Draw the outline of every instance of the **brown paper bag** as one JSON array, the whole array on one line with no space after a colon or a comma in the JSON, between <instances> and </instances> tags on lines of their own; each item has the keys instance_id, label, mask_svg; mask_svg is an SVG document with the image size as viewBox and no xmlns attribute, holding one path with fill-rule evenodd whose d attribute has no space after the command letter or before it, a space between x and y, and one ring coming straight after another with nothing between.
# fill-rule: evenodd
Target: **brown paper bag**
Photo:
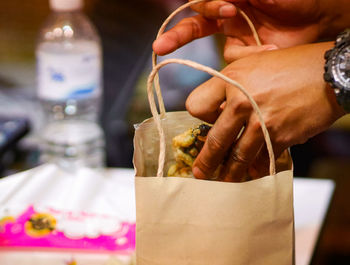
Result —
<instances>
[{"instance_id":1,"label":"brown paper bag","mask_svg":"<svg viewBox=\"0 0 350 265\"><path fill-rule=\"evenodd\" d=\"M293 264L294 241L293 236L293 179L291 170L284 171L272 176L267 176L257 180L241 183L231 183L172 177L156 177L158 165L159 145L159 138L153 118L144 122L137 128L135 136L135 149L134 162L136 170L135 186L136 192L136 247L137 265L148 264L152 265L181 264L215 265L272 264L276 265ZM170 146L172 137L201 122L192 117L186 112L172 112L165 115L162 119L166 142L166 166L175 160Z\"/></svg>"},{"instance_id":2,"label":"brown paper bag","mask_svg":"<svg viewBox=\"0 0 350 265\"><path fill-rule=\"evenodd\" d=\"M137 265L247 265L294 265L294 229L293 206L293 173L290 167L290 160L285 160L280 167L288 170L276 173L276 166L270 138L258 106L242 86L233 80L214 70L190 61L173 59L168 59L157 65L153 56L154 67L149 77L147 86L148 98L153 118L146 120L136 128L134 143L134 164L136 171L135 183L136 201L136 255ZM186 112L174 112L166 113L160 91L157 75L159 69L168 63L180 63L206 72L224 80L240 90L250 101L260 121L270 156L270 175L256 180L240 183L231 183L188 178L168 177L164 175L170 165L174 163L174 157L171 146L171 141L174 136L198 125L201 121L192 117ZM160 115L157 111L152 85L155 81L155 88L159 105ZM165 28L163 24L161 31Z\"/></svg>"}]
</instances>

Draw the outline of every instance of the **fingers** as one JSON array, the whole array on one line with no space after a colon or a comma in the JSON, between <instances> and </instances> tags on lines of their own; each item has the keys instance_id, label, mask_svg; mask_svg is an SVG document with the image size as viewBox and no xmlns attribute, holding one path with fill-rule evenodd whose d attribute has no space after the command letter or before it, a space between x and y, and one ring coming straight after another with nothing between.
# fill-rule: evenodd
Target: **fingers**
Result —
<instances>
[{"instance_id":1,"label":"fingers","mask_svg":"<svg viewBox=\"0 0 350 265\"><path fill-rule=\"evenodd\" d=\"M226 98L225 88L226 84L223 80L214 77L205 82L192 91L188 97L186 101L186 108L191 115L209 123L214 123L222 112L224 107L220 108Z\"/></svg>"},{"instance_id":2,"label":"fingers","mask_svg":"<svg viewBox=\"0 0 350 265\"><path fill-rule=\"evenodd\" d=\"M266 146L266 144L265 143L259 151L255 159L251 165L250 165L248 170L248 174L252 179L256 179L269 175L269 166L270 162L269 157Z\"/></svg>"},{"instance_id":3,"label":"fingers","mask_svg":"<svg viewBox=\"0 0 350 265\"><path fill-rule=\"evenodd\" d=\"M213 19L217 19L230 18L236 15L237 14L237 10L235 6L231 3L228 2L240 2L238 1L209 1L209 2L197 4L192 6L191 8L195 11L208 18Z\"/></svg>"},{"instance_id":4,"label":"fingers","mask_svg":"<svg viewBox=\"0 0 350 265\"><path fill-rule=\"evenodd\" d=\"M252 119L255 121L252 121L247 124L245 129L233 147L231 152L227 159L225 167L221 175L224 181L235 182L239 182L247 175L247 170L252 163L255 159L259 151L264 144L264 139L260 124L257 119Z\"/></svg>"},{"instance_id":5,"label":"fingers","mask_svg":"<svg viewBox=\"0 0 350 265\"><path fill-rule=\"evenodd\" d=\"M259 151L255 159L248 169L248 174L252 179L256 179L269 175L270 173L269 171L270 161L268 153L266 146L266 144L264 144L262 148ZM274 145L274 153L276 161L275 160L276 166L276 172L279 172L283 170L287 170L291 166L288 162L289 158L288 157L288 152L285 148L278 146Z\"/></svg>"},{"instance_id":6,"label":"fingers","mask_svg":"<svg viewBox=\"0 0 350 265\"><path fill-rule=\"evenodd\" d=\"M239 133L245 122L245 118L244 115L236 115L234 114L241 113L239 114L246 113L246 111L236 112L236 108L231 108L228 103L227 105L211 129L208 134L207 139L201 151L195 161L193 165L193 173L196 178L203 179L210 179L213 175L214 172L224 159L225 155L236 138Z\"/></svg>"},{"instance_id":7,"label":"fingers","mask_svg":"<svg viewBox=\"0 0 350 265\"><path fill-rule=\"evenodd\" d=\"M234 100L226 101L227 84L223 80L216 78L212 78L193 91L188 98L186 102L186 108L193 116L212 123L216 122L209 133L205 145L195 161L193 168L193 173L196 178L205 179L210 179L217 168L222 163L245 123L249 120L252 110L251 104L245 99L243 95L237 96L237 91L230 89L229 97ZM223 171L223 178L227 181L235 181L245 173L264 142L261 129L259 123L251 121L241 137L235 145L234 151L227 162L226 166Z\"/></svg>"},{"instance_id":8,"label":"fingers","mask_svg":"<svg viewBox=\"0 0 350 265\"><path fill-rule=\"evenodd\" d=\"M232 38L228 37L225 44L224 51L224 58L227 63L230 63L241 58L257 53L264 51L273 50L275 50L279 48L277 46L273 44L269 44L260 46L252 45L247 46L240 40L236 38Z\"/></svg>"},{"instance_id":9,"label":"fingers","mask_svg":"<svg viewBox=\"0 0 350 265\"><path fill-rule=\"evenodd\" d=\"M175 26L171 29L160 36L153 44L153 49L156 54L160 55L164 55L172 52L186 44L196 39L211 35L215 33L219 30L217 26L216 20L209 20L199 15L192 17L186 18L182 20Z\"/></svg>"}]
</instances>

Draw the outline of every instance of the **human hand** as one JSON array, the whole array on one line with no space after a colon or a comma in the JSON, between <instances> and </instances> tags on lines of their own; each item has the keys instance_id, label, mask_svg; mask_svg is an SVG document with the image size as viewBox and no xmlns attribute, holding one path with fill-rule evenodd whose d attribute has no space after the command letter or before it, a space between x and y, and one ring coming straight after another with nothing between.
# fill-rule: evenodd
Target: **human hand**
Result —
<instances>
[{"instance_id":1,"label":"human hand","mask_svg":"<svg viewBox=\"0 0 350 265\"><path fill-rule=\"evenodd\" d=\"M333 46L332 42L306 45L255 54L235 61L223 69L222 73L242 84L258 104L270 135L276 158L287 148L296 144L303 143L311 137L328 128L336 119L345 114L343 109L337 103L333 90L323 80L324 52ZM208 179L219 165L224 161L224 169L221 178L226 181L236 181L249 170L249 174L254 178L259 174L266 174L262 168L268 169L268 159L264 145L264 140L259 121L250 103L238 89L217 78L211 78L193 91L187 99L186 106L189 112L194 116L214 124L208 135L205 145L195 161L193 168L194 177L202 179ZM245 129L241 136L236 140L243 126Z\"/></svg>"},{"instance_id":2,"label":"human hand","mask_svg":"<svg viewBox=\"0 0 350 265\"><path fill-rule=\"evenodd\" d=\"M181 20L177 25L162 35L159 39L154 42L153 47L154 51L159 55L164 55L173 51L191 41L196 39L217 33L223 33L226 37L226 43L224 49L224 57L227 62L231 62L238 59L251 54L262 51L288 47L313 42L328 33L331 22L342 24L339 21L342 17L340 10L336 20L331 13L333 9L332 2L339 2L340 7L342 1L293 0L288 1L282 0L270 1L254 0L232 0L222 1L218 0L197 4L191 7L201 15L199 15ZM259 47L252 36L251 31L243 17L237 14L237 7L241 8L253 22L264 45ZM345 2L342 7L349 12L350 4ZM332 29L333 34L337 34L339 31Z\"/></svg>"}]
</instances>

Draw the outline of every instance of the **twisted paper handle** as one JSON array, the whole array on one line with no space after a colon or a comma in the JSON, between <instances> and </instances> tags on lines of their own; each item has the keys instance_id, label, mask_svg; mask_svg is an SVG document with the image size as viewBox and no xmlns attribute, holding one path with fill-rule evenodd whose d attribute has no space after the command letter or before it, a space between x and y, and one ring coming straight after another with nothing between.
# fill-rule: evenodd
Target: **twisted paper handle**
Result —
<instances>
[{"instance_id":1,"label":"twisted paper handle","mask_svg":"<svg viewBox=\"0 0 350 265\"><path fill-rule=\"evenodd\" d=\"M185 65L204 72L221 79L236 87L247 97L259 119L266 143L270 161L270 175L276 175L276 169L273 149L270 137L261 113L259 107L243 86L236 81L211 68L189 60L175 59L168 59L156 65L156 56L154 51L152 55L153 68L148 78L147 85L148 101L149 99L150 108L159 133L160 141L160 151L159 155L157 177L163 177L164 171L166 149L165 138L165 134L161 124L161 118L165 113L165 109L160 87L159 82L158 73L159 69L168 64L175 63ZM157 38L161 35L169 22L173 17L184 9L194 4L207 1L209 0L194 0L180 7L176 10L165 20L158 33ZM239 13L245 18L253 33L255 39L258 45L262 45L253 24L248 17L242 10L238 9ZM159 106L160 114L158 112L154 96L153 83L155 88L156 93Z\"/></svg>"},{"instance_id":2,"label":"twisted paper handle","mask_svg":"<svg viewBox=\"0 0 350 265\"><path fill-rule=\"evenodd\" d=\"M202 2L207 2L212 0L193 0L179 7L168 16L161 26L157 34L156 39L158 39L160 35L162 35L170 21L178 14L185 9L191 6ZM157 97L157 99L161 116L163 116L166 112L161 92L158 73L157 73L154 80L154 84ZM258 35L256 30L253 24L247 15L240 9L236 7L238 11L247 22L253 34L253 36L258 46L261 46L261 42ZM152 67L154 68L157 63L157 56L153 50L152 55Z\"/></svg>"}]
</instances>

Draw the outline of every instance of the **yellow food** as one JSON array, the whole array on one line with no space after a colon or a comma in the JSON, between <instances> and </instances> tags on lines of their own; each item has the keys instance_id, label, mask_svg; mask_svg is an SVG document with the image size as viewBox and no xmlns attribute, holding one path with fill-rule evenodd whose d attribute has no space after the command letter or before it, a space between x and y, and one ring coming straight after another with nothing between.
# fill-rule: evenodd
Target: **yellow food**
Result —
<instances>
[{"instance_id":1,"label":"yellow food","mask_svg":"<svg viewBox=\"0 0 350 265\"><path fill-rule=\"evenodd\" d=\"M195 159L198 155L204 144L207 135L211 127L210 125L203 123L193 129L190 129L181 134L178 135L173 138L172 143L176 163L171 165L168 170L167 176L186 177L193 177L192 172L192 166Z\"/></svg>"}]
</instances>

